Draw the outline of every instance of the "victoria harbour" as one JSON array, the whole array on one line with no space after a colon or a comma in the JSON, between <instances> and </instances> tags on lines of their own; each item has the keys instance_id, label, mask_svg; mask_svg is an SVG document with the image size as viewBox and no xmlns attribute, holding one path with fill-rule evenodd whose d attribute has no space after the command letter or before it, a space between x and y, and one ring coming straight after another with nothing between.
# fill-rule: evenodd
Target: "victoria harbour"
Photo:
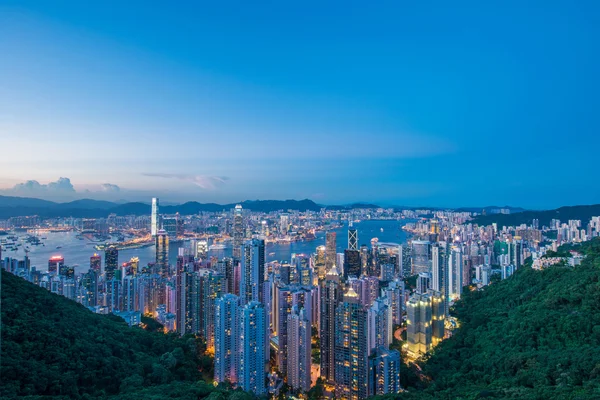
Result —
<instances>
[{"instance_id":1,"label":"victoria harbour","mask_svg":"<svg viewBox=\"0 0 600 400\"><path fill-rule=\"evenodd\" d=\"M74 267L77 272L82 272L89 268L90 257L96 253L103 255L103 252L95 250L94 246L99 243L80 238L77 232L53 232L45 234L43 240L44 246L31 246L29 252L30 264L40 270L46 270L49 258L56 256L63 256L66 264ZM377 238L379 242L403 244L406 240L408 234L401 228L414 220L409 219L401 220L364 220L353 225L357 229L359 244L370 245L373 238ZM312 254L318 246L325 245L325 237L326 231L318 231L314 240L300 241L285 243L270 243L266 245L265 253L266 261L289 261L292 254ZM144 247L120 250L118 254L120 264L127 261L134 257L138 257L141 265L146 265L155 261L156 248L154 244ZM341 253L347 244L347 223L340 227L330 231L336 233L337 239L337 251ZM179 240L172 243L169 249L169 262L175 264L179 248L186 248L190 246L190 241ZM224 249L210 250L207 256L229 257L233 254L231 246L227 245ZM23 257L26 253L20 246L16 251L10 252L5 250L5 254L14 257Z\"/></svg>"}]
</instances>

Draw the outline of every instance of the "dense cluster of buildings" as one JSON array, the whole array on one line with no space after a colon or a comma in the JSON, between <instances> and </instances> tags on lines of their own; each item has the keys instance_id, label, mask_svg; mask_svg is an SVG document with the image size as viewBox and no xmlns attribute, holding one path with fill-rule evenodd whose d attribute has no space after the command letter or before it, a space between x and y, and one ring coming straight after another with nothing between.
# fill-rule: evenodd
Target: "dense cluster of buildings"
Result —
<instances>
[{"instance_id":1,"label":"dense cluster of buildings","mask_svg":"<svg viewBox=\"0 0 600 400\"><path fill-rule=\"evenodd\" d=\"M411 360L423 355L451 334L450 308L465 290L476 290L498 279L509 278L530 257L540 265L552 264L551 260L540 262L545 253L566 241L578 241L599 235L600 220L595 216L584 230L580 221L556 222L551 228L558 233L556 239L544 240L548 228L533 225L498 229L495 225L479 226L469 223L470 213L425 211L361 210L345 217L350 221L346 237L338 237L334 231L327 232L324 246L317 246L313 254L293 254L288 261L266 262L265 249L274 232L290 234L301 219L304 233L319 226L316 215L284 212L265 223L265 215L251 215L239 206L230 211L223 228L232 239L232 257L208 257L208 242L194 239L187 246L176 240L181 229L185 231L190 220L161 216L158 199L152 199L152 214L145 221L155 243L156 255L154 262L142 266L136 257L119 264L119 250L113 246L106 246L103 255L93 254L88 272L77 274L58 256L49 259L47 268L32 267L27 257L22 260L7 258L1 263L3 268L53 292L74 300L99 313L115 313L132 324L139 324L142 313L153 316L169 330L201 337L214 358L215 383L226 382L259 395L279 392L285 382L293 393L306 393L321 377L328 394L340 399L363 399L370 396L400 392L402 354L392 342L406 329L405 355ZM413 235L407 244L363 242L351 221L366 217L367 213L416 219L404 228ZM171 246L179 248L176 263L171 265L168 255ZM346 248L342 253L336 251L341 240ZM416 280L413 285L405 286L409 276Z\"/></svg>"}]
</instances>

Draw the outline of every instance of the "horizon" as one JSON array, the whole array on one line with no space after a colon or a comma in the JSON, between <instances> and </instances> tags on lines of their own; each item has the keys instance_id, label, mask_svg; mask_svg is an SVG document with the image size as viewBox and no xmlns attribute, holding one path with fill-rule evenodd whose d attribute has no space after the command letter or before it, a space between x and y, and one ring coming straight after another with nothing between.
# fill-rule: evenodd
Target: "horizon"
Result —
<instances>
[{"instance_id":1,"label":"horizon","mask_svg":"<svg viewBox=\"0 0 600 400\"><path fill-rule=\"evenodd\" d=\"M198 4L177 8L149 6L144 2L90 4L69 0L57 4L11 0L0 5L0 24L5 39L0 45L5 62L0 65L0 131L8 136L2 148L9 149L0 160L0 194L39 198L64 202L84 198L113 201L137 201L155 196L177 204L190 199L204 203L230 203L245 198L280 199L310 199L321 204L349 204L364 201L380 204L416 204L428 207L515 204L531 210L600 202L600 187L591 184L600 137L597 117L600 61L595 41L600 29L593 19L600 7L596 2L541 2L524 6L519 1L493 5L470 1L427 5L386 2L376 5L355 3L350 7L312 3L257 6L241 2L234 7Z\"/></svg>"},{"instance_id":2,"label":"horizon","mask_svg":"<svg viewBox=\"0 0 600 400\"><path fill-rule=\"evenodd\" d=\"M214 202L204 202L192 199L180 202L164 201L160 201L161 207L166 206L180 206L188 203L211 204L230 206L236 204L242 204L246 202L266 202L273 201L277 202L292 201L297 202L310 201L318 205L326 207L345 207L359 205L373 205L379 208L399 208L414 209L421 208L444 209L473 209L496 208L521 209L524 211L548 211L553 209L531 208L527 208L516 205L500 205L496 204L476 205L459 205L455 206L439 205L419 205L382 203L371 201L357 201L345 203L326 203L307 198L301 199L284 198L280 199L246 199L237 201L216 203ZM84 197L63 201L46 200L42 198L21 196L16 195L10 196L4 194L0 194L0 199L9 197L20 198L31 200L42 200L52 202L58 204L66 204L79 201L109 202L118 205L133 203L138 203L151 206L152 197L149 201L144 199L130 201L124 200L101 200L88 197ZM600 204L577 204L575 205L564 205L555 208L570 207L581 207L598 205Z\"/></svg>"}]
</instances>

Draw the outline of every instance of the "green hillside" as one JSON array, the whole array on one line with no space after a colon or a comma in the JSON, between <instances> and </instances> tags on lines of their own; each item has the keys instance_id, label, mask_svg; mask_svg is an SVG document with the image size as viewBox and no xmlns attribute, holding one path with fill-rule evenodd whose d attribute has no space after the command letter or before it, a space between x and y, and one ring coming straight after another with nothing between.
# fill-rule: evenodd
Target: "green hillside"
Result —
<instances>
[{"instance_id":1,"label":"green hillside","mask_svg":"<svg viewBox=\"0 0 600 400\"><path fill-rule=\"evenodd\" d=\"M252 398L249 394L215 389L213 385L202 381L202 376L209 374L212 367L212 359L202 356L200 343L194 338L151 332L136 327L131 328L122 320L115 316L96 315L75 302L51 293L2 270L2 326L0 399L22 397L30 399L92 399L99 398L122 399L159 399L164 398L201 399L210 395L212 399Z\"/></svg>"},{"instance_id":2,"label":"green hillside","mask_svg":"<svg viewBox=\"0 0 600 400\"><path fill-rule=\"evenodd\" d=\"M479 291L466 293L453 311L462 325L455 335L438 346L428 360L421 363L423 379L409 382L408 393L400 397L408 399L467 399L490 398L539 399L600 399L600 239L578 247L587 255L582 265L575 268L555 267L542 271L523 268L510 278ZM413 368L403 374L417 376Z\"/></svg>"}]
</instances>

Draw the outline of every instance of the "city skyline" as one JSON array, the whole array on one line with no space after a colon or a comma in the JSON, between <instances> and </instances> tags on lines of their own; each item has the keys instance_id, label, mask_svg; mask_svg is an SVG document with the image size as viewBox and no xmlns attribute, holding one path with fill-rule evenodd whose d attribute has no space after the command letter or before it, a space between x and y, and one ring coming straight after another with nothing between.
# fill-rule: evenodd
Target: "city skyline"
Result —
<instances>
[{"instance_id":1,"label":"city skyline","mask_svg":"<svg viewBox=\"0 0 600 400\"><path fill-rule=\"evenodd\" d=\"M343 7L281 4L265 8L241 3L225 10L213 5L184 6L182 10L130 5L126 8L67 1L59 4L7 1L0 8L3 39L0 46L5 62L0 65L0 128L6 153L0 162L0 194L50 198L54 200L91 197L108 200L135 200L157 196L172 202L190 201L226 203L249 199L310 199L323 204L345 204L363 200L384 204L436 206L513 205L537 209L598 202L600 188L588 184L600 138L597 134L598 57L594 41L599 32L592 18L599 6L591 2L491 6L474 2L437 6L387 4L378 7L361 4Z\"/></svg>"}]
</instances>

